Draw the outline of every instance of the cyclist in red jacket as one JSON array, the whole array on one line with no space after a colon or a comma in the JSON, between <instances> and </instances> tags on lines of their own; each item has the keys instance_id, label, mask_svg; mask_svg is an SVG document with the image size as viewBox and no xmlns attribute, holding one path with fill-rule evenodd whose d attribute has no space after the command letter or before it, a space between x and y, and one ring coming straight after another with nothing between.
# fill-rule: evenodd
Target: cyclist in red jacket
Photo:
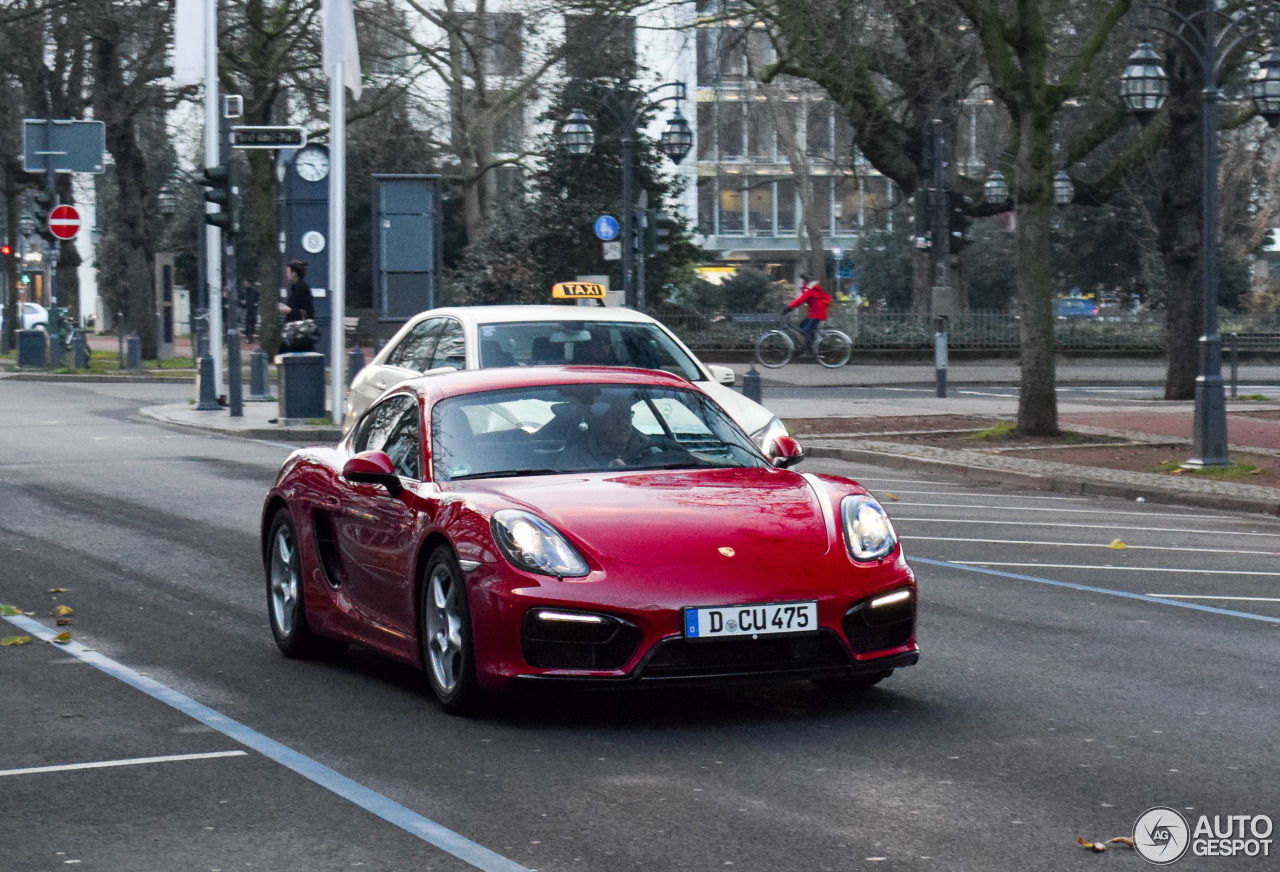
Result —
<instances>
[{"instance_id":1,"label":"cyclist in red jacket","mask_svg":"<svg viewBox=\"0 0 1280 872\"><path fill-rule=\"evenodd\" d=\"M803 304L807 304L807 317L801 322L800 329L806 338L810 355L816 354L816 335L823 322L827 319L829 307L832 300L831 295L824 290L820 284L807 273L800 273L802 285L800 294L788 304L788 310L794 309Z\"/></svg>"}]
</instances>

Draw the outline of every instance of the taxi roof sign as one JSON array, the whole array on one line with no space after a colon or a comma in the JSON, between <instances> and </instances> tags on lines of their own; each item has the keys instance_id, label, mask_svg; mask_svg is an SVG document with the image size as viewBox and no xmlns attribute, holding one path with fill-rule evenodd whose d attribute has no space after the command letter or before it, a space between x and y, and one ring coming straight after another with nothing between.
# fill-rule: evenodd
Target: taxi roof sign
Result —
<instances>
[{"instance_id":1,"label":"taxi roof sign","mask_svg":"<svg viewBox=\"0 0 1280 872\"><path fill-rule=\"evenodd\" d=\"M606 289L602 284L586 282L564 282L553 285L552 293L553 299L591 299L604 300L606 295Z\"/></svg>"}]
</instances>

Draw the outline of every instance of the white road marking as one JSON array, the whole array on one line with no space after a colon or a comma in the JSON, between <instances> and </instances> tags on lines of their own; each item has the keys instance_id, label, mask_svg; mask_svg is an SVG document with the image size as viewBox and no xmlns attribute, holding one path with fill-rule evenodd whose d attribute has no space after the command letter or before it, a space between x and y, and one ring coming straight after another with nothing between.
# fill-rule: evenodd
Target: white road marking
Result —
<instances>
[{"instance_id":1,"label":"white road marking","mask_svg":"<svg viewBox=\"0 0 1280 872\"><path fill-rule=\"evenodd\" d=\"M939 491L919 491L900 489L893 492L897 494L928 495L936 495L966 497L979 497L1052 501L1090 502L1092 498L1084 497L1044 496L1035 496L1019 494L999 494L979 492Z\"/></svg>"},{"instance_id":2,"label":"white road marking","mask_svg":"<svg viewBox=\"0 0 1280 872\"><path fill-rule=\"evenodd\" d=\"M1151 593L1147 593L1148 596L1159 598L1180 599L1213 600L1249 601L1262 602L1280 602L1280 598L1268 597L1228 596L1204 595L1182 595Z\"/></svg>"},{"instance_id":3,"label":"white road marking","mask_svg":"<svg viewBox=\"0 0 1280 872\"><path fill-rule=\"evenodd\" d=\"M973 542L973 543L1092 548L1110 549L1111 545L1104 543L1061 542L1050 541L949 537L903 536L904 541ZM1270 551L1230 550L1180 546L1157 546L1126 544L1124 550L1142 550L1188 552L1209 554L1248 555L1271 556L1280 557L1280 552Z\"/></svg>"},{"instance_id":4,"label":"white road marking","mask_svg":"<svg viewBox=\"0 0 1280 872\"><path fill-rule=\"evenodd\" d=\"M1195 530L1184 527L1174 528L1157 528L1130 526L1077 524L1021 521L1008 519L997 520L954 518L920 518L900 516L895 513L892 518L896 524L904 521L949 524L976 524L1027 527L1047 527L1073 529L1091 529L1113 531L1127 531L1162 532L1219 536L1246 536L1280 538L1280 531L1273 533L1267 533L1226 530Z\"/></svg>"},{"instance_id":5,"label":"white road marking","mask_svg":"<svg viewBox=\"0 0 1280 872\"><path fill-rule=\"evenodd\" d=\"M1052 507L995 506L972 504L952 504L916 503L912 502L910 507L933 508L966 509L975 509L999 511L1049 512L1059 513L1096 514L1151 517L1163 514L1158 512L1097 509L1075 509ZM1196 520L1220 520L1237 522L1238 519L1227 516L1202 515L1198 514L1194 516Z\"/></svg>"},{"instance_id":6,"label":"white road marking","mask_svg":"<svg viewBox=\"0 0 1280 872\"><path fill-rule=\"evenodd\" d=\"M73 771L149 764L247 756L247 752L242 750L136 758L108 761L100 761L72 764L44 766L5 770L0 770L0 776L5 776Z\"/></svg>"},{"instance_id":7,"label":"white road marking","mask_svg":"<svg viewBox=\"0 0 1280 872\"><path fill-rule=\"evenodd\" d=\"M995 567L1048 569L1054 568L1090 570L1106 570L1130 572L1151 572L1226 575L1238 575L1280 577L1280 572L1174 568L1144 567L1134 567L1107 565L1057 564L1016 562L968 561L947 561L957 565Z\"/></svg>"}]
</instances>

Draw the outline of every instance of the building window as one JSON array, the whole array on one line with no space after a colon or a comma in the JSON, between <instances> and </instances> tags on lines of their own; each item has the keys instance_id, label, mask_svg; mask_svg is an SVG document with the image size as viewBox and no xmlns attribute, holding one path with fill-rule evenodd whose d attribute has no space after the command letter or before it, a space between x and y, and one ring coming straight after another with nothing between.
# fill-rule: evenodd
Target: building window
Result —
<instances>
[{"instance_id":1,"label":"building window","mask_svg":"<svg viewBox=\"0 0 1280 872\"><path fill-rule=\"evenodd\" d=\"M742 235L744 231L744 197L741 176L721 176L719 180L719 235Z\"/></svg>"},{"instance_id":2,"label":"building window","mask_svg":"<svg viewBox=\"0 0 1280 872\"><path fill-rule=\"evenodd\" d=\"M792 178L780 179L776 182L777 228L778 235L795 231L797 214L796 205L796 183Z\"/></svg>"},{"instance_id":3,"label":"building window","mask_svg":"<svg viewBox=\"0 0 1280 872\"><path fill-rule=\"evenodd\" d=\"M847 234L851 232L857 232L860 226L859 217L862 212L863 205L859 182L857 178L849 176L840 176L835 179L835 200L836 234Z\"/></svg>"},{"instance_id":4,"label":"building window","mask_svg":"<svg viewBox=\"0 0 1280 872\"><path fill-rule=\"evenodd\" d=\"M496 201L501 204L522 202L523 197L523 187L522 170L519 166L503 165L493 168Z\"/></svg>"},{"instance_id":5,"label":"building window","mask_svg":"<svg viewBox=\"0 0 1280 872\"><path fill-rule=\"evenodd\" d=\"M511 77L520 75L523 57L522 15L514 13L487 13L482 17L472 17L468 27L472 53L483 73L490 76Z\"/></svg>"},{"instance_id":6,"label":"building window","mask_svg":"<svg viewBox=\"0 0 1280 872\"><path fill-rule=\"evenodd\" d=\"M495 120L493 134L494 151L502 153L519 153L523 147L524 138L523 115L523 103L517 100L512 102Z\"/></svg>"},{"instance_id":7,"label":"building window","mask_svg":"<svg viewBox=\"0 0 1280 872\"><path fill-rule=\"evenodd\" d=\"M809 104L806 122L806 153L812 158L831 160L833 156L832 105L829 101L820 101Z\"/></svg>"},{"instance_id":8,"label":"building window","mask_svg":"<svg viewBox=\"0 0 1280 872\"><path fill-rule=\"evenodd\" d=\"M726 28L707 27L697 29L697 84L702 87L713 87L723 82L739 82L745 75L746 58L743 34L737 30Z\"/></svg>"},{"instance_id":9,"label":"building window","mask_svg":"<svg viewBox=\"0 0 1280 872\"><path fill-rule=\"evenodd\" d=\"M697 161L714 161L716 157L715 142L716 138L715 123L717 103L697 103L696 141L697 145Z\"/></svg>"},{"instance_id":10,"label":"building window","mask_svg":"<svg viewBox=\"0 0 1280 872\"><path fill-rule=\"evenodd\" d=\"M741 160L744 156L745 123L743 103L734 101L716 103L717 108L718 134L717 138L718 156L720 160Z\"/></svg>"},{"instance_id":11,"label":"building window","mask_svg":"<svg viewBox=\"0 0 1280 872\"><path fill-rule=\"evenodd\" d=\"M830 177L813 177L812 182L812 202L811 206L813 213L811 217L815 218L818 226L825 233L829 233L831 229L831 199L832 189ZM810 220L806 217L806 223Z\"/></svg>"},{"instance_id":12,"label":"building window","mask_svg":"<svg viewBox=\"0 0 1280 872\"><path fill-rule=\"evenodd\" d=\"M630 78L634 76L636 64L635 41L635 20L631 17L604 15L567 15L565 19L566 70L568 77L579 79L610 78Z\"/></svg>"},{"instance_id":13,"label":"building window","mask_svg":"<svg viewBox=\"0 0 1280 872\"><path fill-rule=\"evenodd\" d=\"M753 234L763 236L774 236L773 191L773 181L758 181L748 189L748 207L749 227Z\"/></svg>"},{"instance_id":14,"label":"building window","mask_svg":"<svg viewBox=\"0 0 1280 872\"><path fill-rule=\"evenodd\" d=\"M768 104L762 101L754 101L747 104L747 119L748 153L752 159L768 162L773 162L775 158L775 132L773 118Z\"/></svg>"},{"instance_id":15,"label":"building window","mask_svg":"<svg viewBox=\"0 0 1280 872\"><path fill-rule=\"evenodd\" d=\"M716 179L711 177L703 177L698 180L697 188L698 212L698 232L706 236L715 235L716 187Z\"/></svg>"}]
</instances>

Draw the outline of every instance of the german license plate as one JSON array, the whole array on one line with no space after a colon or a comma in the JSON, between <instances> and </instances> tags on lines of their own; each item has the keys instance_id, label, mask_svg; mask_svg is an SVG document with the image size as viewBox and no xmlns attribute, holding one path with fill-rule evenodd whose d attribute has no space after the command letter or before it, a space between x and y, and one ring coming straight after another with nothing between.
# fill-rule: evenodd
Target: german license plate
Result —
<instances>
[{"instance_id":1,"label":"german license plate","mask_svg":"<svg viewBox=\"0 0 1280 872\"><path fill-rule=\"evenodd\" d=\"M703 639L817 632L818 627L817 601L770 604L752 604L684 609L684 636L689 639Z\"/></svg>"}]
</instances>

